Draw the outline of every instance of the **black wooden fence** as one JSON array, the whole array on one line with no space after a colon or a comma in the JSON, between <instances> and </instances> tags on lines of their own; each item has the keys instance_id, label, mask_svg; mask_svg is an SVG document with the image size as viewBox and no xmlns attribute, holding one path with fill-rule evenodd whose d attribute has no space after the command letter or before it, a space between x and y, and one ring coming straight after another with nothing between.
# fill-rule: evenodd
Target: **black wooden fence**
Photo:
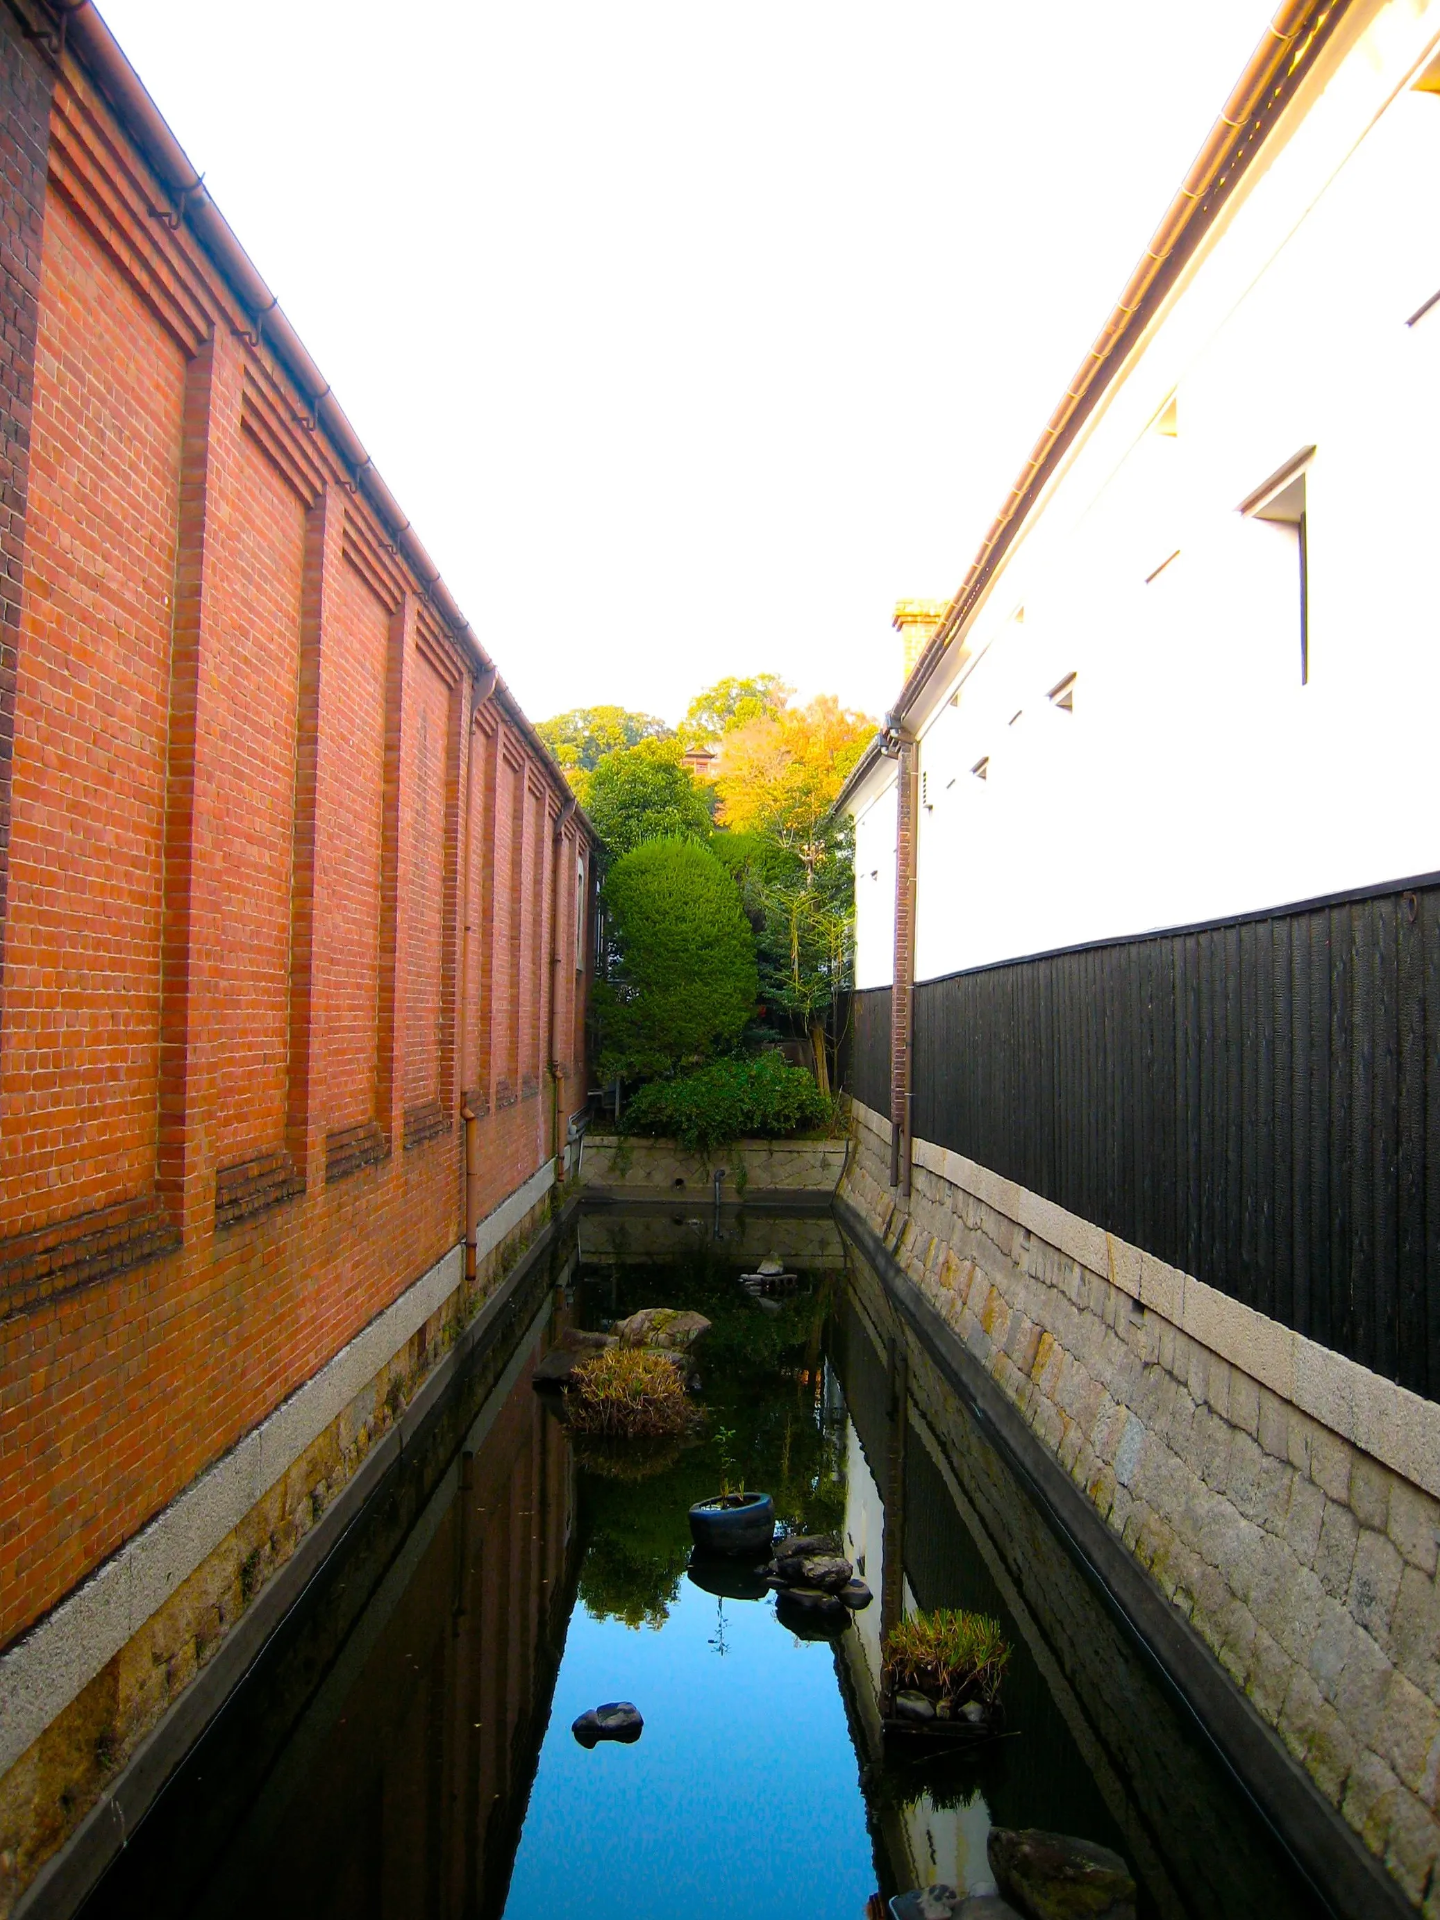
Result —
<instances>
[{"instance_id":1,"label":"black wooden fence","mask_svg":"<svg viewBox=\"0 0 1440 1920\"><path fill-rule=\"evenodd\" d=\"M914 990L913 1134L954 1149L1419 1393L1440 1399L1440 886L1433 884L988 967L924 983ZM850 1089L870 1107L889 1112L888 988L853 996Z\"/></svg>"}]
</instances>

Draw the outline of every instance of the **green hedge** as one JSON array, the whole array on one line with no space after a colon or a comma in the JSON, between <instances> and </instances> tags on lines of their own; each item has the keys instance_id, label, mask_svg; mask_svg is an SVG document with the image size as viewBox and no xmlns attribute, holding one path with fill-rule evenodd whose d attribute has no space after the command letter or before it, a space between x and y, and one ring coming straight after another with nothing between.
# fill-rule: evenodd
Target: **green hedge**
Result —
<instances>
[{"instance_id":1,"label":"green hedge","mask_svg":"<svg viewBox=\"0 0 1440 1920\"><path fill-rule=\"evenodd\" d=\"M834 1103L820 1092L808 1071L788 1065L777 1052L752 1058L722 1060L675 1079L651 1082L632 1096L620 1122L622 1132L673 1137L687 1149L702 1152L744 1137L782 1137L832 1124Z\"/></svg>"},{"instance_id":2,"label":"green hedge","mask_svg":"<svg viewBox=\"0 0 1440 1920\"><path fill-rule=\"evenodd\" d=\"M647 842L621 857L607 876L603 897L616 957L608 978L597 983L591 999L599 1035L597 1068L602 1079L646 1080L696 1066L736 1045L753 1016L758 995L754 937L731 878L709 850L695 842L674 838Z\"/></svg>"}]
</instances>

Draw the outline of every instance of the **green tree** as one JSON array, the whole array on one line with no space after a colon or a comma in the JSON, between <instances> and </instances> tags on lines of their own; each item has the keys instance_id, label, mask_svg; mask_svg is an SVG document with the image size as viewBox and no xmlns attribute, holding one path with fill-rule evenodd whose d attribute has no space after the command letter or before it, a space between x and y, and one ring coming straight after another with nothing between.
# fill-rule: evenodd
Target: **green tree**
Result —
<instances>
[{"instance_id":1,"label":"green tree","mask_svg":"<svg viewBox=\"0 0 1440 1920\"><path fill-rule=\"evenodd\" d=\"M612 856L624 855L645 842L674 837L706 839L711 831L710 803L682 759L682 750L676 742L649 739L604 755L590 774L582 803Z\"/></svg>"},{"instance_id":2,"label":"green tree","mask_svg":"<svg viewBox=\"0 0 1440 1920\"><path fill-rule=\"evenodd\" d=\"M728 732L759 718L776 715L784 709L792 689L775 674L766 673L747 677L727 676L703 691L689 704L680 732L688 745L710 744Z\"/></svg>"},{"instance_id":3,"label":"green tree","mask_svg":"<svg viewBox=\"0 0 1440 1920\"><path fill-rule=\"evenodd\" d=\"M536 729L563 769L593 772L603 755L639 744L642 740L670 738L673 730L660 718L611 705L574 709L540 723Z\"/></svg>"},{"instance_id":4,"label":"green tree","mask_svg":"<svg viewBox=\"0 0 1440 1920\"><path fill-rule=\"evenodd\" d=\"M853 830L849 822L828 819L811 828L806 844L809 862L795 849L760 831L717 831L711 845L732 876L755 934L761 998L771 1025L783 1032L799 1030L811 1040L817 1083L824 1093L830 1088L825 1021L829 1008L850 983L853 964Z\"/></svg>"},{"instance_id":5,"label":"green tree","mask_svg":"<svg viewBox=\"0 0 1440 1920\"><path fill-rule=\"evenodd\" d=\"M649 1079L700 1063L738 1043L753 1015L758 989L754 938L732 879L714 855L695 841L677 838L643 843L618 859L606 879L603 895L612 957L606 979L596 984L593 1001L599 1034L599 1070L603 1078Z\"/></svg>"}]
</instances>

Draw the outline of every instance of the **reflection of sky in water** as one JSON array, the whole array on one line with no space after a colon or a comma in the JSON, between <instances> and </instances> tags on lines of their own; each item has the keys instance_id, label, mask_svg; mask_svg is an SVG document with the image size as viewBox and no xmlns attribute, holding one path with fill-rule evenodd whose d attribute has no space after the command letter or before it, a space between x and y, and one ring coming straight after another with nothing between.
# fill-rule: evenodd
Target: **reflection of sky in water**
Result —
<instances>
[{"instance_id":1,"label":"reflection of sky in water","mask_svg":"<svg viewBox=\"0 0 1440 1920\"><path fill-rule=\"evenodd\" d=\"M823 1920L861 1920L875 1873L858 1774L830 1649L822 1643L799 1643L776 1622L770 1602L724 1601L724 1657L716 1653L717 1600L684 1580L664 1628L633 1630L575 1607L513 1875L506 1913L514 1920L550 1913L566 1920L632 1920L746 1916L746 1920L793 1920L798 1912ZM616 1698L633 1700L646 1719L644 1734L634 1747L602 1744L588 1753L572 1737L569 1724L585 1709Z\"/></svg>"}]
</instances>

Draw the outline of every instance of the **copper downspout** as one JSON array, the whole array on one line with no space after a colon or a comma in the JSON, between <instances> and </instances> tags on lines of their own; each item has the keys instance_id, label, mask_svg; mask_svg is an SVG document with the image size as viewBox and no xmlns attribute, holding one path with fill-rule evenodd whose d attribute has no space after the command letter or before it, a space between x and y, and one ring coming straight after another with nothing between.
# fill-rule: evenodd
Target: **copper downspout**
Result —
<instances>
[{"instance_id":1,"label":"copper downspout","mask_svg":"<svg viewBox=\"0 0 1440 1920\"><path fill-rule=\"evenodd\" d=\"M896 862L891 1014L891 1136L890 1183L905 1200L910 1196L912 1159L913 995L915 952L916 852L919 744L891 712L885 719L882 752L897 762L896 797Z\"/></svg>"},{"instance_id":2,"label":"copper downspout","mask_svg":"<svg viewBox=\"0 0 1440 1920\"><path fill-rule=\"evenodd\" d=\"M355 489L360 489L421 584L423 595L483 674L494 666L412 526L378 472L350 422L271 291L220 212L203 181L90 0L63 9L68 48L97 84L172 201L166 224L187 226L228 284L253 329L247 337L257 347L262 338L294 382L308 411L305 424L325 433ZM558 792L569 793L557 763L501 678L494 687L511 724L524 737Z\"/></svg>"}]
</instances>

